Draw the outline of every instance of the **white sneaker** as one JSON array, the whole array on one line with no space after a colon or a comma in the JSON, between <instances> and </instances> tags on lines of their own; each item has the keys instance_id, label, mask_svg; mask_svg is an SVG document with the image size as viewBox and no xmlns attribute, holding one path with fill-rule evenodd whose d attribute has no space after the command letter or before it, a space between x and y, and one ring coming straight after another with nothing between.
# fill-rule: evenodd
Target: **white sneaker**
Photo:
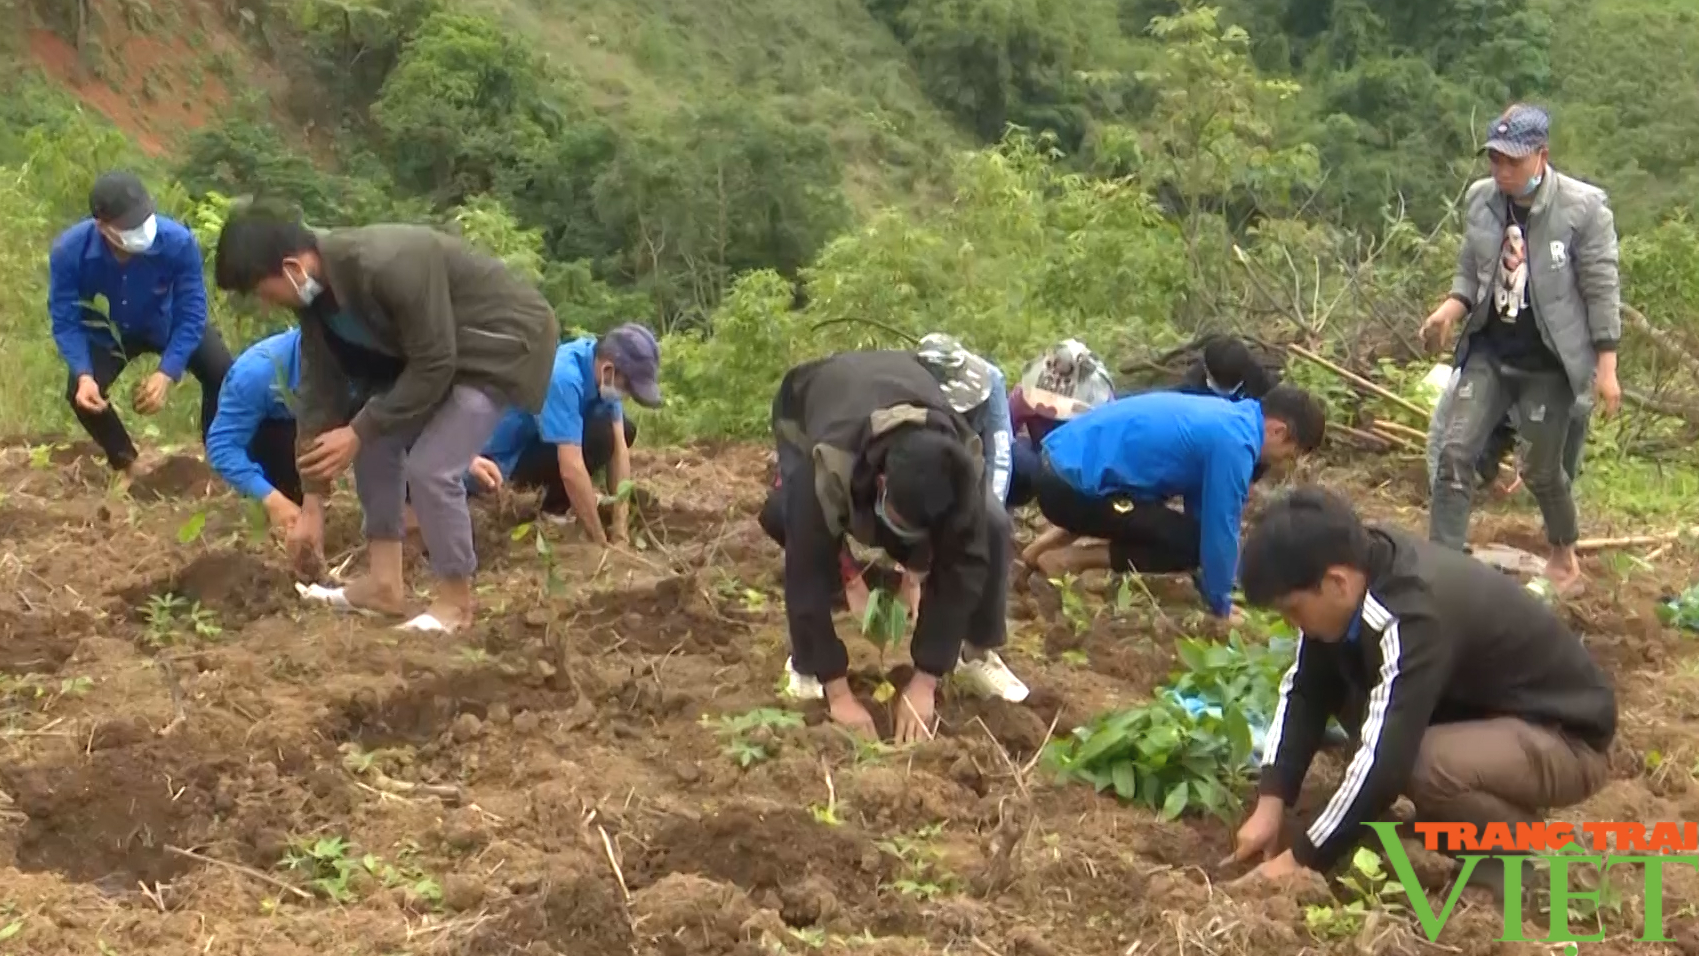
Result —
<instances>
[{"instance_id":1,"label":"white sneaker","mask_svg":"<svg viewBox=\"0 0 1699 956\"><path fill-rule=\"evenodd\" d=\"M543 519L549 523L558 526L566 526L576 523L576 515L572 512L559 513L547 512L541 512Z\"/></svg>"},{"instance_id":2,"label":"white sneaker","mask_svg":"<svg viewBox=\"0 0 1699 956\"><path fill-rule=\"evenodd\" d=\"M961 659L955 675L971 693L984 697L995 697L1017 703L1026 699L1030 690L1005 664L995 651L987 650L981 660Z\"/></svg>"},{"instance_id":3,"label":"white sneaker","mask_svg":"<svg viewBox=\"0 0 1699 956\"><path fill-rule=\"evenodd\" d=\"M787 678L782 693L788 697L801 700L819 700L825 697L823 686L817 678L798 672L794 667L792 658L787 657L785 666Z\"/></svg>"}]
</instances>

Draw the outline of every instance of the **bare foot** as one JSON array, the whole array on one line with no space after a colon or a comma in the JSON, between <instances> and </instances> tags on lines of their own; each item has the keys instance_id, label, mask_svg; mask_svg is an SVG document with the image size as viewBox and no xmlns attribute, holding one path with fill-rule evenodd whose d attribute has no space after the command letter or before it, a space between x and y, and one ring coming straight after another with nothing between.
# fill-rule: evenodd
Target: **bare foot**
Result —
<instances>
[{"instance_id":1,"label":"bare foot","mask_svg":"<svg viewBox=\"0 0 1699 956\"><path fill-rule=\"evenodd\" d=\"M399 584L387 585L368 575L361 575L349 581L342 591L350 606L399 617L405 613L405 600L403 590Z\"/></svg>"},{"instance_id":2,"label":"bare foot","mask_svg":"<svg viewBox=\"0 0 1699 956\"><path fill-rule=\"evenodd\" d=\"M1544 574L1557 595L1567 595L1572 593L1582 585L1581 570L1578 559L1571 548L1554 549L1547 563Z\"/></svg>"},{"instance_id":3,"label":"bare foot","mask_svg":"<svg viewBox=\"0 0 1699 956\"><path fill-rule=\"evenodd\" d=\"M438 597L431 604L424 613L439 623L444 631L453 632L471 624L474 616L472 607Z\"/></svg>"}]
</instances>

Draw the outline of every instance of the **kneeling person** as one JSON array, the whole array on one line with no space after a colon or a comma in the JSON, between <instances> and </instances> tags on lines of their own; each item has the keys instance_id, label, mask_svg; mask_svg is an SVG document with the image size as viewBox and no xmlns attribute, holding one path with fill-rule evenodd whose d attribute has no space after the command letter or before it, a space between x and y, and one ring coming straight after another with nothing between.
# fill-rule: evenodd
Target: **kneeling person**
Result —
<instances>
[{"instance_id":1,"label":"kneeling person","mask_svg":"<svg viewBox=\"0 0 1699 956\"><path fill-rule=\"evenodd\" d=\"M1039 507L1054 529L1045 532L1023 553L1023 562L1051 577L1103 568L1119 572L1148 573L1196 572L1197 587L1212 613L1225 618L1238 615L1232 604L1242 514L1257 465L1283 462L1319 447L1325 430L1325 409L1312 395L1289 386L1277 386L1259 400L1226 401L1218 397L1168 392L1141 393L1111 402L1059 427L1045 439L1036 487ZM1102 539L1102 544L1073 544L1078 536ZM1168 498L1180 497L1184 511L1167 507Z\"/></svg>"},{"instance_id":2,"label":"kneeling person","mask_svg":"<svg viewBox=\"0 0 1699 956\"><path fill-rule=\"evenodd\" d=\"M925 574L911 649L916 670L896 707L896 738L902 743L930 736L937 683L962 660L1001 668L994 651L1005 639L1006 574L1011 530L1006 512L991 506L985 489L983 448L971 425L952 408L936 379L910 351L848 352L805 363L786 372L775 397L772 415L779 464L778 507L765 509L763 525L785 550L785 599L791 647L791 694L826 697L833 720L864 734L873 732L873 719L849 691L847 650L835 634L832 617L846 535L885 552L906 569Z\"/></svg>"},{"instance_id":3,"label":"kneeling person","mask_svg":"<svg viewBox=\"0 0 1699 956\"><path fill-rule=\"evenodd\" d=\"M636 425L623 415L622 401L627 395L645 407L656 408L662 404L658 382L659 346L653 332L641 325L628 322L599 337L587 336L561 344L556 351L548 394L539 414L510 408L472 468L472 479L487 492L504 484L543 489L543 516L561 520L571 510L594 543L623 542L627 539L626 502L615 503L608 528L604 530L597 507L598 496L591 476L605 469L607 490L613 495L630 475L629 447L636 439Z\"/></svg>"},{"instance_id":4,"label":"kneeling person","mask_svg":"<svg viewBox=\"0 0 1699 956\"><path fill-rule=\"evenodd\" d=\"M1331 715L1358 741L1343 783L1292 848L1261 863L1258 874L1277 877L1302 867L1324 871L1346 856L1364 834L1363 822L1381 819L1401 793L1412 799L1419 821L1509 825L1542 821L1546 810L1580 804L1610 780L1607 753L1617 725L1617 699L1606 675L1554 611L1514 579L1449 548L1388 528L1364 525L1346 501L1318 488L1305 488L1270 506L1247 533L1242 571L1245 596L1253 606L1273 607L1302 634L1295 661L1282 680L1276 720L1266 739L1257 807L1238 835L1236 858L1272 855L1285 808L1294 802ZM1504 875L1498 860L1478 864L1470 883L1502 896Z\"/></svg>"}]
</instances>

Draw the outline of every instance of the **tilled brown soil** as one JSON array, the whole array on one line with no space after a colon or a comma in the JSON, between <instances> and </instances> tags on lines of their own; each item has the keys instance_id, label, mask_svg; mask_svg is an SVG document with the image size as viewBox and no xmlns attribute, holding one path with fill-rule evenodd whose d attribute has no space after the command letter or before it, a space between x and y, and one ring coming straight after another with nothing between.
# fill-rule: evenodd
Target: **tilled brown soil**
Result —
<instances>
[{"instance_id":1,"label":"tilled brown soil","mask_svg":"<svg viewBox=\"0 0 1699 956\"><path fill-rule=\"evenodd\" d=\"M551 526L547 554L514 529L527 519L526 502L479 504L482 622L456 639L405 636L378 623L299 606L276 544L253 539L246 511L225 494L203 499L204 472L182 463L130 499L107 496L100 463L81 448L5 450L0 467L0 931L0 954L303 954L419 954L981 954L1009 956L1337 952L1546 953L1547 944L1502 943L1498 912L1466 907L1432 946L1404 920L1375 920L1360 938L1320 941L1305 924L1304 906L1329 900L1319 878L1276 887L1227 887L1231 826L1207 817L1166 823L1079 786L1057 786L1034 760L1045 741L1108 707L1143 700L1175 670L1174 638L1207 632L1184 583L1151 582L1164 606L1072 624L1047 594L1015 589L1008 660L1034 689L1022 706L945 694L938 739L902 753L853 746L806 706L803 726L758 735L770 758L743 769L724 753L713 722L760 707L786 707L775 691L786 653L779 554L754 524L769 458L760 447L641 452L643 548L608 555ZM1623 575L1590 560L1594 588L1566 610L1619 680L1624 713L1613 784L1565 820L1699 820L1693 644L1656 624L1653 599L1689 578L1692 555L1669 551L1653 571ZM1638 942L1641 901L1630 892L1604 914L1605 941L1580 944L1587 953L1699 953L1693 920L1699 877L1671 871L1665 905L1676 943ZM1333 468L1321 473L1374 515L1420 527L1409 489ZM1536 515L1483 515L1480 537L1519 542L1538 532ZM358 549L358 523L352 500L337 500L332 563ZM876 652L851 638L861 686L878 684ZM1323 755L1307 803L1326 796L1338 759ZM324 863L311 874L282 864L316 842ZM922 878L901 855L932 860Z\"/></svg>"}]
</instances>

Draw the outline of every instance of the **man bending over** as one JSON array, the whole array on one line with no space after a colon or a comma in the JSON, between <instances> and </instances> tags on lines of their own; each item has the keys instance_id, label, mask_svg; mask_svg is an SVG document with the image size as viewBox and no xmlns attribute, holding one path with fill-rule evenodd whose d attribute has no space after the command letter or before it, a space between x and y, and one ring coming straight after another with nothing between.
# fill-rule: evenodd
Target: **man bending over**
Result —
<instances>
[{"instance_id":1,"label":"man bending over","mask_svg":"<svg viewBox=\"0 0 1699 956\"><path fill-rule=\"evenodd\" d=\"M834 632L831 607L841 586L840 563L846 536L880 549L906 569L925 574L911 649L916 671L896 702L896 736L900 743L930 737L937 683L964 659L980 669L1003 667L994 651L1005 639L1006 567L1010 549L1010 523L1003 508L990 507L985 485L983 448L971 424L952 408L936 379L910 351L867 351L836 354L792 368L782 379L771 411L781 478L772 493L783 501L763 511L763 526L785 550L785 599L792 655L790 689L792 696L825 696L833 720L859 733L873 733L873 719L849 691L847 650Z\"/></svg>"},{"instance_id":2,"label":"man bending over","mask_svg":"<svg viewBox=\"0 0 1699 956\"><path fill-rule=\"evenodd\" d=\"M1052 432L1044 441L1036 495L1041 512L1055 527L1042 535L1023 553L1023 562L1050 577L1102 568L1131 573L1196 573L1197 587L1213 615L1237 618L1232 601L1242 516L1256 465L1285 462L1319 447L1325 431L1325 409L1312 395L1290 386L1276 386L1260 400L1227 401L1219 397L1160 391L1132 395L1092 410ZM1184 510L1171 509L1165 502L1178 496ZM1078 537L1103 539L1098 543L1075 544Z\"/></svg>"}]
</instances>

